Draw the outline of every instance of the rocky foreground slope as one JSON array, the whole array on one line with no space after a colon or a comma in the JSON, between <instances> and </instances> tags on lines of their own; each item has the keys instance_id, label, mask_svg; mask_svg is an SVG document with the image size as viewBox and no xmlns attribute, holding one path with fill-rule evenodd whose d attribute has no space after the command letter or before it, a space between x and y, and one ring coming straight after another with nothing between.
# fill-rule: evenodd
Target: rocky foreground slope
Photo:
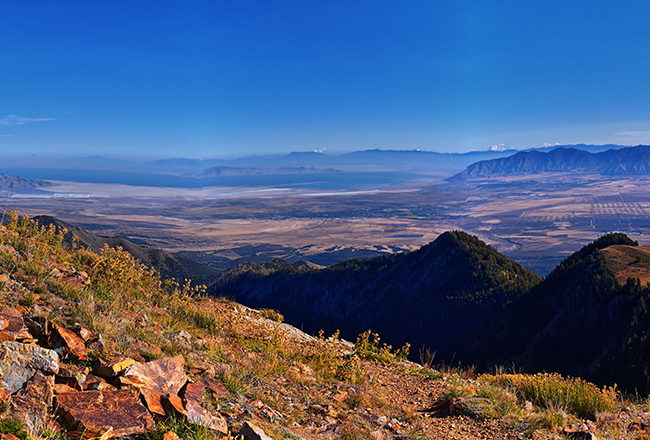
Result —
<instances>
[{"instance_id":1,"label":"rocky foreground slope","mask_svg":"<svg viewBox=\"0 0 650 440\"><path fill-rule=\"evenodd\" d=\"M253 310L227 300L204 298L198 290L161 279L123 251L106 248L99 254L67 247L56 228L44 228L13 213L8 224L0 229L0 439L31 438L68 439L126 437L148 439L209 439L232 438L255 439L381 439L647 438L650 416L646 405L623 400L614 388L602 389L581 380L546 373L532 376L517 374L474 375L471 369L438 369L403 361L405 353L382 345L375 334L363 333L353 345L335 337L311 336L281 322L280 314L272 310Z\"/></svg>"}]
</instances>

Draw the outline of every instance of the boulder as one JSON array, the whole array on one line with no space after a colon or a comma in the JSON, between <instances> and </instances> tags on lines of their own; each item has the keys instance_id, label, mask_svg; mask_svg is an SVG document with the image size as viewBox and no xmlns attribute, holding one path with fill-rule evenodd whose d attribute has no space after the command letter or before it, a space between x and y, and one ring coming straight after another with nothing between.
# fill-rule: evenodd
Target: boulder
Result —
<instances>
[{"instance_id":1,"label":"boulder","mask_svg":"<svg viewBox=\"0 0 650 440\"><path fill-rule=\"evenodd\" d=\"M59 368L59 358L55 351L47 349L34 345L25 345L20 343L7 341L0 344L0 386L6 389L12 394L23 388L27 380L33 376L37 370L48 373L57 373Z\"/></svg>"},{"instance_id":2,"label":"boulder","mask_svg":"<svg viewBox=\"0 0 650 440\"><path fill-rule=\"evenodd\" d=\"M87 432L93 436L102 436L106 438L142 434L153 428L154 422L148 411L141 403L136 394L126 389L119 390L109 388L102 390L94 390L71 393L64 393L56 396L56 403L59 415L68 423L81 424Z\"/></svg>"}]
</instances>

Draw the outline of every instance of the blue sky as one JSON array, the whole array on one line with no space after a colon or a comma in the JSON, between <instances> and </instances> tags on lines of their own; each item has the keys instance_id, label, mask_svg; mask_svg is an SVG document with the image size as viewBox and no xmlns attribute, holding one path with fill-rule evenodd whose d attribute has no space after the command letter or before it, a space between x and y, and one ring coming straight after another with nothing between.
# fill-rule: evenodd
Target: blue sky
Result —
<instances>
[{"instance_id":1,"label":"blue sky","mask_svg":"<svg viewBox=\"0 0 650 440\"><path fill-rule=\"evenodd\" d=\"M0 153L209 157L321 150L332 153L366 149L418 149L446 152L484 150L494 146L525 148L552 144L589 143L650 144L650 2L560 1L306 1L146 1L2 0L0 12Z\"/></svg>"}]
</instances>

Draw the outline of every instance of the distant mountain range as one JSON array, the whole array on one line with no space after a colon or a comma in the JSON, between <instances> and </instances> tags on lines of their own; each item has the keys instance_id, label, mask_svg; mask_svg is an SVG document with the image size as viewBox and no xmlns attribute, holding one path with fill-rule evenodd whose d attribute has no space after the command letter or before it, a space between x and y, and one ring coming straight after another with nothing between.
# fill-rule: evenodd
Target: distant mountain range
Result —
<instances>
[{"instance_id":1,"label":"distant mountain range","mask_svg":"<svg viewBox=\"0 0 650 440\"><path fill-rule=\"evenodd\" d=\"M150 161L107 158L99 156L62 158L36 157L4 157L0 172L38 179L93 183L117 183L142 186L163 186L197 188L216 185L235 186L240 184L231 180L239 176L272 175L298 175L341 172L356 173L386 172L401 173L400 181L426 176L445 177L461 172L457 180L476 178L489 175L492 169L496 172L534 172L535 167L531 163L548 154L556 158L554 162L587 161L589 157L611 150L625 150L629 148L618 145L577 145L545 147L531 150L476 151L465 153L442 153L413 150L368 150L336 155L313 152L295 152L284 155L255 155L232 159L195 159L173 158ZM551 163L538 169L572 169L570 164ZM577 150L576 159L557 157L562 150ZM327 180L327 173L317 178Z\"/></svg>"},{"instance_id":2,"label":"distant mountain range","mask_svg":"<svg viewBox=\"0 0 650 440\"><path fill-rule=\"evenodd\" d=\"M50 186L53 185L49 182L41 180L37 180L23 179L25 178L0 173L0 190L9 189L36 189Z\"/></svg>"},{"instance_id":3,"label":"distant mountain range","mask_svg":"<svg viewBox=\"0 0 650 440\"><path fill-rule=\"evenodd\" d=\"M449 179L451 181L458 181L489 178L495 176L502 176L536 174L548 172L569 172L592 173L613 176L642 175L650 175L650 146L637 146L610 150L593 153L588 151L572 148L559 147L547 152L533 151L520 152L508 157L480 161L469 166L465 170Z\"/></svg>"}]
</instances>

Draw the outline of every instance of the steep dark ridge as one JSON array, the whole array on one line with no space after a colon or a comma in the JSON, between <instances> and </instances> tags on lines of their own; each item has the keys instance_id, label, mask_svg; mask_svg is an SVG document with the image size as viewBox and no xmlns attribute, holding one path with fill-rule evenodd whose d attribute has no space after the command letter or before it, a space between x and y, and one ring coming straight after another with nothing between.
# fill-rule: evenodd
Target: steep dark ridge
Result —
<instances>
[{"instance_id":1,"label":"steep dark ridge","mask_svg":"<svg viewBox=\"0 0 650 440\"><path fill-rule=\"evenodd\" d=\"M548 152L530 151L520 152L508 157L477 162L469 166L462 172L447 180L458 181L487 178L493 176L500 176L534 174L549 172L572 172L597 173L605 175L650 175L650 146L637 146L618 149L613 149L597 153L593 153L573 148L557 148Z\"/></svg>"},{"instance_id":2,"label":"steep dark ridge","mask_svg":"<svg viewBox=\"0 0 650 440\"><path fill-rule=\"evenodd\" d=\"M407 342L418 348L426 345L437 351L439 360L461 360L470 361L470 354L495 313L538 282L540 278L474 237L462 232L447 232L428 245L408 254L395 254L364 260L350 260L319 270L298 271L279 261L264 265L247 264L225 273L208 291L213 295L229 297L252 307L275 308L285 315L287 321L311 333L322 329L328 332L341 331L343 337L354 338L358 334L369 329L378 332L386 342L398 347Z\"/></svg>"},{"instance_id":3,"label":"steep dark ridge","mask_svg":"<svg viewBox=\"0 0 650 440\"><path fill-rule=\"evenodd\" d=\"M611 385L615 383L629 391L648 392L648 374L650 370L650 342L646 340L650 330L650 315L645 305L650 299L650 290L642 288L638 279L629 278L623 283L617 281L616 273L612 268L617 266L608 255L612 255L611 248L616 249L619 256L622 248L630 248L627 253L635 255L633 248L639 245L623 234L609 234L582 248L562 262L544 281L522 296L497 319L486 338L485 354L503 353L501 357L491 361L497 363L514 360L516 366L529 371L554 371L564 374L582 377L603 384Z\"/></svg>"},{"instance_id":4,"label":"steep dark ridge","mask_svg":"<svg viewBox=\"0 0 650 440\"><path fill-rule=\"evenodd\" d=\"M157 270L163 279L174 278L179 281L190 279L196 283L210 283L216 275L195 270L180 261L170 253L161 249L139 246L126 239L118 237L103 237L97 236L82 228L67 223L51 216L38 216L34 218L39 224L47 226L52 224L61 229L65 228L68 232L65 237L66 242L71 243L74 235L78 238L78 245L88 248L98 254L105 244L112 248L120 247L144 264Z\"/></svg>"},{"instance_id":5,"label":"steep dark ridge","mask_svg":"<svg viewBox=\"0 0 650 440\"><path fill-rule=\"evenodd\" d=\"M49 182L41 180L35 180L25 179L21 177L4 174L0 173L0 189L36 189L50 186L53 185Z\"/></svg>"}]
</instances>

